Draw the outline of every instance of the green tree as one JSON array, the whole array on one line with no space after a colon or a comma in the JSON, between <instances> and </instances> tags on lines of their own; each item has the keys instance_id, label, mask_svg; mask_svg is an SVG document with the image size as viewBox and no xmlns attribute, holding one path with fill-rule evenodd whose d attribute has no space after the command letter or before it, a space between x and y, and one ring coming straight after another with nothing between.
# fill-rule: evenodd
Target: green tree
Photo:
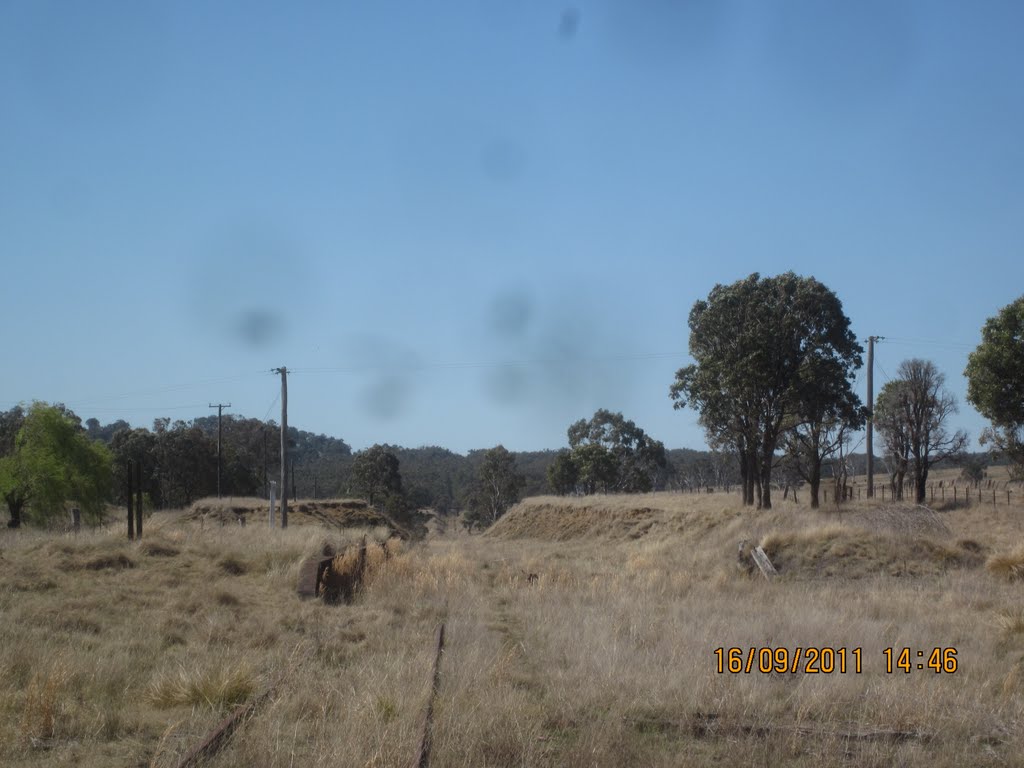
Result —
<instances>
[{"instance_id":1,"label":"green tree","mask_svg":"<svg viewBox=\"0 0 1024 768\"><path fill-rule=\"evenodd\" d=\"M577 446L572 451L572 458L577 467L578 477L578 488L586 495L593 494L600 491L607 493L617 487L619 474L619 464L611 450L600 443L586 443Z\"/></svg>"},{"instance_id":2,"label":"green tree","mask_svg":"<svg viewBox=\"0 0 1024 768\"><path fill-rule=\"evenodd\" d=\"M679 370L669 393L677 408L691 406L700 412L700 421L713 448L730 447L739 458L744 503L771 508L771 472L782 435L800 421L800 414L809 392L816 386L825 392L842 388L815 379L823 373L851 381L861 364L862 348L857 344L839 298L819 281L789 272L776 277L763 278L757 273L730 285L716 285L706 300L696 301L689 315L689 352L696 362Z\"/></svg>"},{"instance_id":3,"label":"green tree","mask_svg":"<svg viewBox=\"0 0 1024 768\"><path fill-rule=\"evenodd\" d=\"M599 483L608 491L635 492L646 492L652 489L666 468L665 446L659 441L652 439L632 421L625 419L622 413L613 413L605 409L599 409L590 420L581 419L568 427L568 438L570 447L576 456L581 477L586 475L590 484ZM600 446L611 458L614 469L607 466L609 459L599 458L598 452L590 451L585 458L577 452L585 446ZM589 469L585 473L584 464Z\"/></svg>"},{"instance_id":4,"label":"green tree","mask_svg":"<svg viewBox=\"0 0 1024 768\"><path fill-rule=\"evenodd\" d=\"M113 460L113 476L114 498L117 503L126 503L129 490L128 462L141 466L143 492L148 495L152 505L163 507L163 497L159 479L157 436L143 428L123 428L114 433L110 441L110 449Z\"/></svg>"},{"instance_id":5,"label":"green tree","mask_svg":"<svg viewBox=\"0 0 1024 768\"><path fill-rule=\"evenodd\" d=\"M967 434L961 430L951 434L948 429L948 418L957 412L956 398L944 386L945 378L930 361L910 359L902 362L897 370L898 378L887 383L880 392L875 408L875 424L894 460L899 484L894 487L894 492L901 498L903 473L909 468L912 472L916 503L923 503L926 496L926 483L931 467L943 460L960 457L967 443Z\"/></svg>"},{"instance_id":6,"label":"green tree","mask_svg":"<svg viewBox=\"0 0 1024 768\"><path fill-rule=\"evenodd\" d=\"M799 404L792 428L785 434L783 440L790 467L795 474L808 483L812 508L819 508L819 493L823 466L846 442L853 431L861 429L865 422L865 413L859 397L853 392L851 380L835 368L837 361L830 357L819 358L812 356L805 362L798 386Z\"/></svg>"},{"instance_id":7,"label":"green tree","mask_svg":"<svg viewBox=\"0 0 1024 768\"><path fill-rule=\"evenodd\" d=\"M378 444L356 454L353 461L350 481L354 491L365 496L370 504L394 494L402 494L402 480L399 469L399 459L389 446Z\"/></svg>"},{"instance_id":8,"label":"green tree","mask_svg":"<svg viewBox=\"0 0 1024 768\"><path fill-rule=\"evenodd\" d=\"M575 492L579 478L579 473L577 465L570 451L564 449L556 455L554 460L547 469L548 484L557 495L566 495Z\"/></svg>"},{"instance_id":9,"label":"green tree","mask_svg":"<svg viewBox=\"0 0 1024 768\"><path fill-rule=\"evenodd\" d=\"M111 484L111 461L109 453L101 444L89 441L77 418L70 418L63 407L36 402L28 410L15 436L12 451L0 459L0 492L8 506L10 516L9 527L19 527L24 520L39 522L64 513L66 502L73 501L80 507L86 518L95 520L102 517L105 501L109 496Z\"/></svg>"},{"instance_id":10,"label":"green tree","mask_svg":"<svg viewBox=\"0 0 1024 768\"><path fill-rule=\"evenodd\" d=\"M216 442L206 434L198 425L180 420L171 423L169 419L158 419L154 422L155 448L155 462L163 503L171 508L187 506L197 499L216 493ZM145 462L144 470L149 471Z\"/></svg>"},{"instance_id":11,"label":"green tree","mask_svg":"<svg viewBox=\"0 0 1024 768\"><path fill-rule=\"evenodd\" d=\"M25 419L25 411L21 405L17 405L6 411L0 412L0 457L6 456L14 452L16 439Z\"/></svg>"},{"instance_id":12,"label":"green tree","mask_svg":"<svg viewBox=\"0 0 1024 768\"><path fill-rule=\"evenodd\" d=\"M468 521L488 525L493 524L514 504L519 500L521 491L525 483L525 477L517 472L515 457L500 444L485 453L477 474L477 479L467 517Z\"/></svg>"},{"instance_id":13,"label":"green tree","mask_svg":"<svg viewBox=\"0 0 1024 768\"><path fill-rule=\"evenodd\" d=\"M992 425L982 433L982 443L993 447L994 451L1006 457L1011 463L1011 470L1018 479L1024 477L1024 295L999 311L997 315L987 320L982 330L982 341L969 358L965 373L968 380L967 399Z\"/></svg>"}]
</instances>

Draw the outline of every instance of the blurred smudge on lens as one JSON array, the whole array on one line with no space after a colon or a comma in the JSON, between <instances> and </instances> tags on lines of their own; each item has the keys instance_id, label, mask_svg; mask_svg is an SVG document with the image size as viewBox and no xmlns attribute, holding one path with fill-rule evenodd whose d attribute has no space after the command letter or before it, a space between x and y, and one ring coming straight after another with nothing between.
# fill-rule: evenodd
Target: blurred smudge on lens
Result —
<instances>
[{"instance_id":1,"label":"blurred smudge on lens","mask_svg":"<svg viewBox=\"0 0 1024 768\"><path fill-rule=\"evenodd\" d=\"M529 372L521 365L504 365L487 371L484 380L484 386L490 398L497 403L503 405L515 405L526 401L530 387Z\"/></svg>"},{"instance_id":2,"label":"blurred smudge on lens","mask_svg":"<svg viewBox=\"0 0 1024 768\"><path fill-rule=\"evenodd\" d=\"M263 346L278 341L286 334L285 319L275 312L259 308L242 311L238 317L237 326L237 332L241 339L252 346Z\"/></svg>"},{"instance_id":3,"label":"blurred smudge on lens","mask_svg":"<svg viewBox=\"0 0 1024 768\"><path fill-rule=\"evenodd\" d=\"M497 295L492 301L489 308L488 325L495 334L502 337L516 337L525 333L530 323L533 310L531 297L524 291L512 291Z\"/></svg>"},{"instance_id":4,"label":"blurred smudge on lens","mask_svg":"<svg viewBox=\"0 0 1024 768\"><path fill-rule=\"evenodd\" d=\"M381 421L393 420L407 412L415 391L415 384L421 362L415 350L401 342L379 334L365 334L350 338L347 347L346 360L358 373L362 380L359 397L361 404L370 416Z\"/></svg>"},{"instance_id":5,"label":"blurred smudge on lens","mask_svg":"<svg viewBox=\"0 0 1024 768\"><path fill-rule=\"evenodd\" d=\"M506 139L496 139L486 143L482 150L480 161L484 175L492 181L498 183L509 183L520 177L524 171L526 163L526 154L521 145L514 141Z\"/></svg>"},{"instance_id":6,"label":"blurred smudge on lens","mask_svg":"<svg viewBox=\"0 0 1024 768\"><path fill-rule=\"evenodd\" d=\"M189 270L188 297L191 317L202 326L205 336L259 349L287 341L292 318L312 305L312 295L304 250L297 240L269 222L237 224L214 238L205 248L199 248L196 261ZM288 299L283 298L280 288L282 277L286 277Z\"/></svg>"},{"instance_id":7,"label":"blurred smudge on lens","mask_svg":"<svg viewBox=\"0 0 1024 768\"><path fill-rule=\"evenodd\" d=\"M397 373L385 373L377 374L367 386L363 392L361 400L368 413L374 418L384 421L392 420L402 414L411 395L412 385L409 379Z\"/></svg>"},{"instance_id":8,"label":"blurred smudge on lens","mask_svg":"<svg viewBox=\"0 0 1024 768\"><path fill-rule=\"evenodd\" d=\"M558 28L558 33L561 38L565 40L571 40L577 33L580 21L580 13L578 9L574 7L568 7L562 11Z\"/></svg>"}]
</instances>

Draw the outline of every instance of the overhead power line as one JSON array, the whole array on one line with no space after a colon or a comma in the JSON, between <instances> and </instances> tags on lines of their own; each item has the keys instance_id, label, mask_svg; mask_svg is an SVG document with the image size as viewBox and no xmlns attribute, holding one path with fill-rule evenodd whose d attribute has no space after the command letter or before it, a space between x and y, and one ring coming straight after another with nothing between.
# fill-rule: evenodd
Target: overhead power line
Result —
<instances>
[{"instance_id":1,"label":"overhead power line","mask_svg":"<svg viewBox=\"0 0 1024 768\"><path fill-rule=\"evenodd\" d=\"M132 398L138 398L197 388L206 387L213 385L239 381L264 375L265 371L256 372L226 377L208 379L171 385L145 390L140 390L91 398L84 398L64 403L69 407L75 407L90 406L95 403L107 402Z\"/></svg>"},{"instance_id":2,"label":"overhead power line","mask_svg":"<svg viewBox=\"0 0 1024 768\"><path fill-rule=\"evenodd\" d=\"M310 367L289 369L289 373L323 374L336 373L340 374L359 373L382 370L468 369L580 363L595 362L608 362L634 360L675 359L682 357L679 353L664 353L653 353L620 354L587 356L565 356L498 361L468 361L409 363L396 365L390 364L381 364L327 367Z\"/></svg>"},{"instance_id":3,"label":"overhead power line","mask_svg":"<svg viewBox=\"0 0 1024 768\"><path fill-rule=\"evenodd\" d=\"M891 343L901 345L923 345L943 348L960 351L966 350L969 351L975 349L977 345L968 343L948 340L917 338L905 337L885 337L885 343Z\"/></svg>"}]
</instances>

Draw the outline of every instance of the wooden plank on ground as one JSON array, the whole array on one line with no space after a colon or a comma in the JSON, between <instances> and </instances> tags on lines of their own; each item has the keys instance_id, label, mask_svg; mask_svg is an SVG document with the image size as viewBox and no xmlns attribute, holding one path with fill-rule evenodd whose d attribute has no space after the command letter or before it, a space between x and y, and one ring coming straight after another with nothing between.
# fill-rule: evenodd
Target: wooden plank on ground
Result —
<instances>
[{"instance_id":1,"label":"wooden plank on ground","mask_svg":"<svg viewBox=\"0 0 1024 768\"><path fill-rule=\"evenodd\" d=\"M776 570L761 546L756 546L751 552L751 556L758 567L766 579L770 579L778 575Z\"/></svg>"}]
</instances>

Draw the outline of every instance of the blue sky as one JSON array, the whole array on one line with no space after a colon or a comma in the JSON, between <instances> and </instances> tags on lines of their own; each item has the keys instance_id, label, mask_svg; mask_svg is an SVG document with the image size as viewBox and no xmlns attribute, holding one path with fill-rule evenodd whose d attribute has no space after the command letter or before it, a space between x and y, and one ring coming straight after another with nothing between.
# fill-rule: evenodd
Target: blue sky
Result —
<instances>
[{"instance_id":1,"label":"blue sky","mask_svg":"<svg viewBox=\"0 0 1024 768\"><path fill-rule=\"evenodd\" d=\"M67 402L81 417L149 426L158 415L189 419L210 413L208 403L231 402L231 413L279 419L277 366L289 367L290 424L343 438L358 449L379 442L467 449L501 444L519 450L561 447L569 424L601 407L622 412L668 446L704 447L696 413L673 411L667 393L676 369L687 362L688 309L717 283L790 270L816 277L838 293L859 337L886 336L876 353L878 387L910 356L933 359L962 403L957 423L976 438L985 422L964 401L963 367L985 319L1024 292L1024 47L1020 43L1024 5L1014 2L612 0L581 2L37 2L0 2L0 321L3 327L0 408L35 399Z\"/></svg>"}]
</instances>

